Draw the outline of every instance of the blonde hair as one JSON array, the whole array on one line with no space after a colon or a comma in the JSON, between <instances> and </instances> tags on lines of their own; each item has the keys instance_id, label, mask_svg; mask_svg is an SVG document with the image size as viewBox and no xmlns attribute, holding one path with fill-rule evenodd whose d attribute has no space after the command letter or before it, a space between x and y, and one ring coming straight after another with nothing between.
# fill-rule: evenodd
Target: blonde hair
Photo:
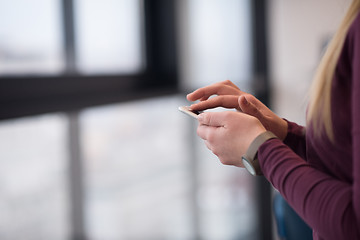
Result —
<instances>
[{"instance_id":1,"label":"blonde hair","mask_svg":"<svg viewBox=\"0 0 360 240\"><path fill-rule=\"evenodd\" d=\"M348 31L352 23L358 14L360 7L360 0L353 0L346 14L339 27L328 46L326 51L320 62L314 77L313 83L310 90L310 99L307 117L307 123L313 127L315 136L319 137L324 130L326 134L331 141L334 141L334 134L331 116L331 88L336 66Z\"/></svg>"}]
</instances>

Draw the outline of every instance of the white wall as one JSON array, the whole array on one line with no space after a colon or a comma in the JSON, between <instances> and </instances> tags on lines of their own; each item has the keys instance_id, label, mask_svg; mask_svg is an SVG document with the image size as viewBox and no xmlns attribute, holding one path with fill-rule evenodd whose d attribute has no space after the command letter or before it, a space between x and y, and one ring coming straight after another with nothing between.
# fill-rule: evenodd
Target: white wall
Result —
<instances>
[{"instance_id":1,"label":"white wall","mask_svg":"<svg viewBox=\"0 0 360 240\"><path fill-rule=\"evenodd\" d=\"M269 11L269 31L270 67L273 90L272 97L273 95L272 103L273 109L281 116L293 121L304 124L305 120L306 100L306 95L311 82L314 71L321 56L321 51L324 44L329 37L334 33L351 0L271 0Z\"/></svg>"}]
</instances>

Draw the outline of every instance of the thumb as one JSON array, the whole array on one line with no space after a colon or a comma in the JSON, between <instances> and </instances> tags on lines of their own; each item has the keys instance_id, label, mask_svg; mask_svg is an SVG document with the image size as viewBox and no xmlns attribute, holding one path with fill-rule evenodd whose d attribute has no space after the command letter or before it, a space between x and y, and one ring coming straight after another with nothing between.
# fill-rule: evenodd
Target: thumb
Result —
<instances>
[{"instance_id":1,"label":"thumb","mask_svg":"<svg viewBox=\"0 0 360 240\"><path fill-rule=\"evenodd\" d=\"M215 127L223 127L226 120L226 114L223 113L225 112L206 112L204 113L200 113L202 114L198 115L198 121L201 125L205 125Z\"/></svg>"},{"instance_id":2,"label":"thumb","mask_svg":"<svg viewBox=\"0 0 360 240\"><path fill-rule=\"evenodd\" d=\"M241 110L245 113L255 117L259 119L263 118L262 117L262 115L258 108L254 104L249 101L245 95L241 95L238 99L238 103Z\"/></svg>"}]
</instances>

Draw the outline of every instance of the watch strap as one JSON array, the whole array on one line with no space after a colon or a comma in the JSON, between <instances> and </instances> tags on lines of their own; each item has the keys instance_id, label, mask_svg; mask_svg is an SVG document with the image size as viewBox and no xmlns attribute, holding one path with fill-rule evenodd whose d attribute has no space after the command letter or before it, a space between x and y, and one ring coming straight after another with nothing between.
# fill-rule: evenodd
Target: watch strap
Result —
<instances>
[{"instance_id":1,"label":"watch strap","mask_svg":"<svg viewBox=\"0 0 360 240\"><path fill-rule=\"evenodd\" d=\"M270 139L277 138L277 136L271 132L269 131L267 131L257 136L250 145L245 155L244 156L251 164L254 169L255 173L255 175L262 175L262 173L257 156L258 150L261 145L265 142Z\"/></svg>"}]
</instances>

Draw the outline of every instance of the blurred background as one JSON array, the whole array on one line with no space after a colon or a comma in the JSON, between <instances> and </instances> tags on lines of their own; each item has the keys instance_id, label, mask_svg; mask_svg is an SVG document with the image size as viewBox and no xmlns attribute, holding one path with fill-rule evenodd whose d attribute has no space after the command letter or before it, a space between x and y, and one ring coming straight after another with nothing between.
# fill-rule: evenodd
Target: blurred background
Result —
<instances>
[{"instance_id":1,"label":"blurred background","mask_svg":"<svg viewBox=\"0 0 360 240\"><path fill-rule=\"evenodd\" d=\"M197 122L176 110L179 105L188 105L184 95L198 87L229 79L242 89L255 95L282 117L305 124L306 93L322 50L338 25L350 1L340 0L86 0L0 0L0 239L55 240L194 240L277 239L272 213L272 189L265 179L252 177L245 170L221 165L196 136Z\"/></svg>"}]
</instances>

